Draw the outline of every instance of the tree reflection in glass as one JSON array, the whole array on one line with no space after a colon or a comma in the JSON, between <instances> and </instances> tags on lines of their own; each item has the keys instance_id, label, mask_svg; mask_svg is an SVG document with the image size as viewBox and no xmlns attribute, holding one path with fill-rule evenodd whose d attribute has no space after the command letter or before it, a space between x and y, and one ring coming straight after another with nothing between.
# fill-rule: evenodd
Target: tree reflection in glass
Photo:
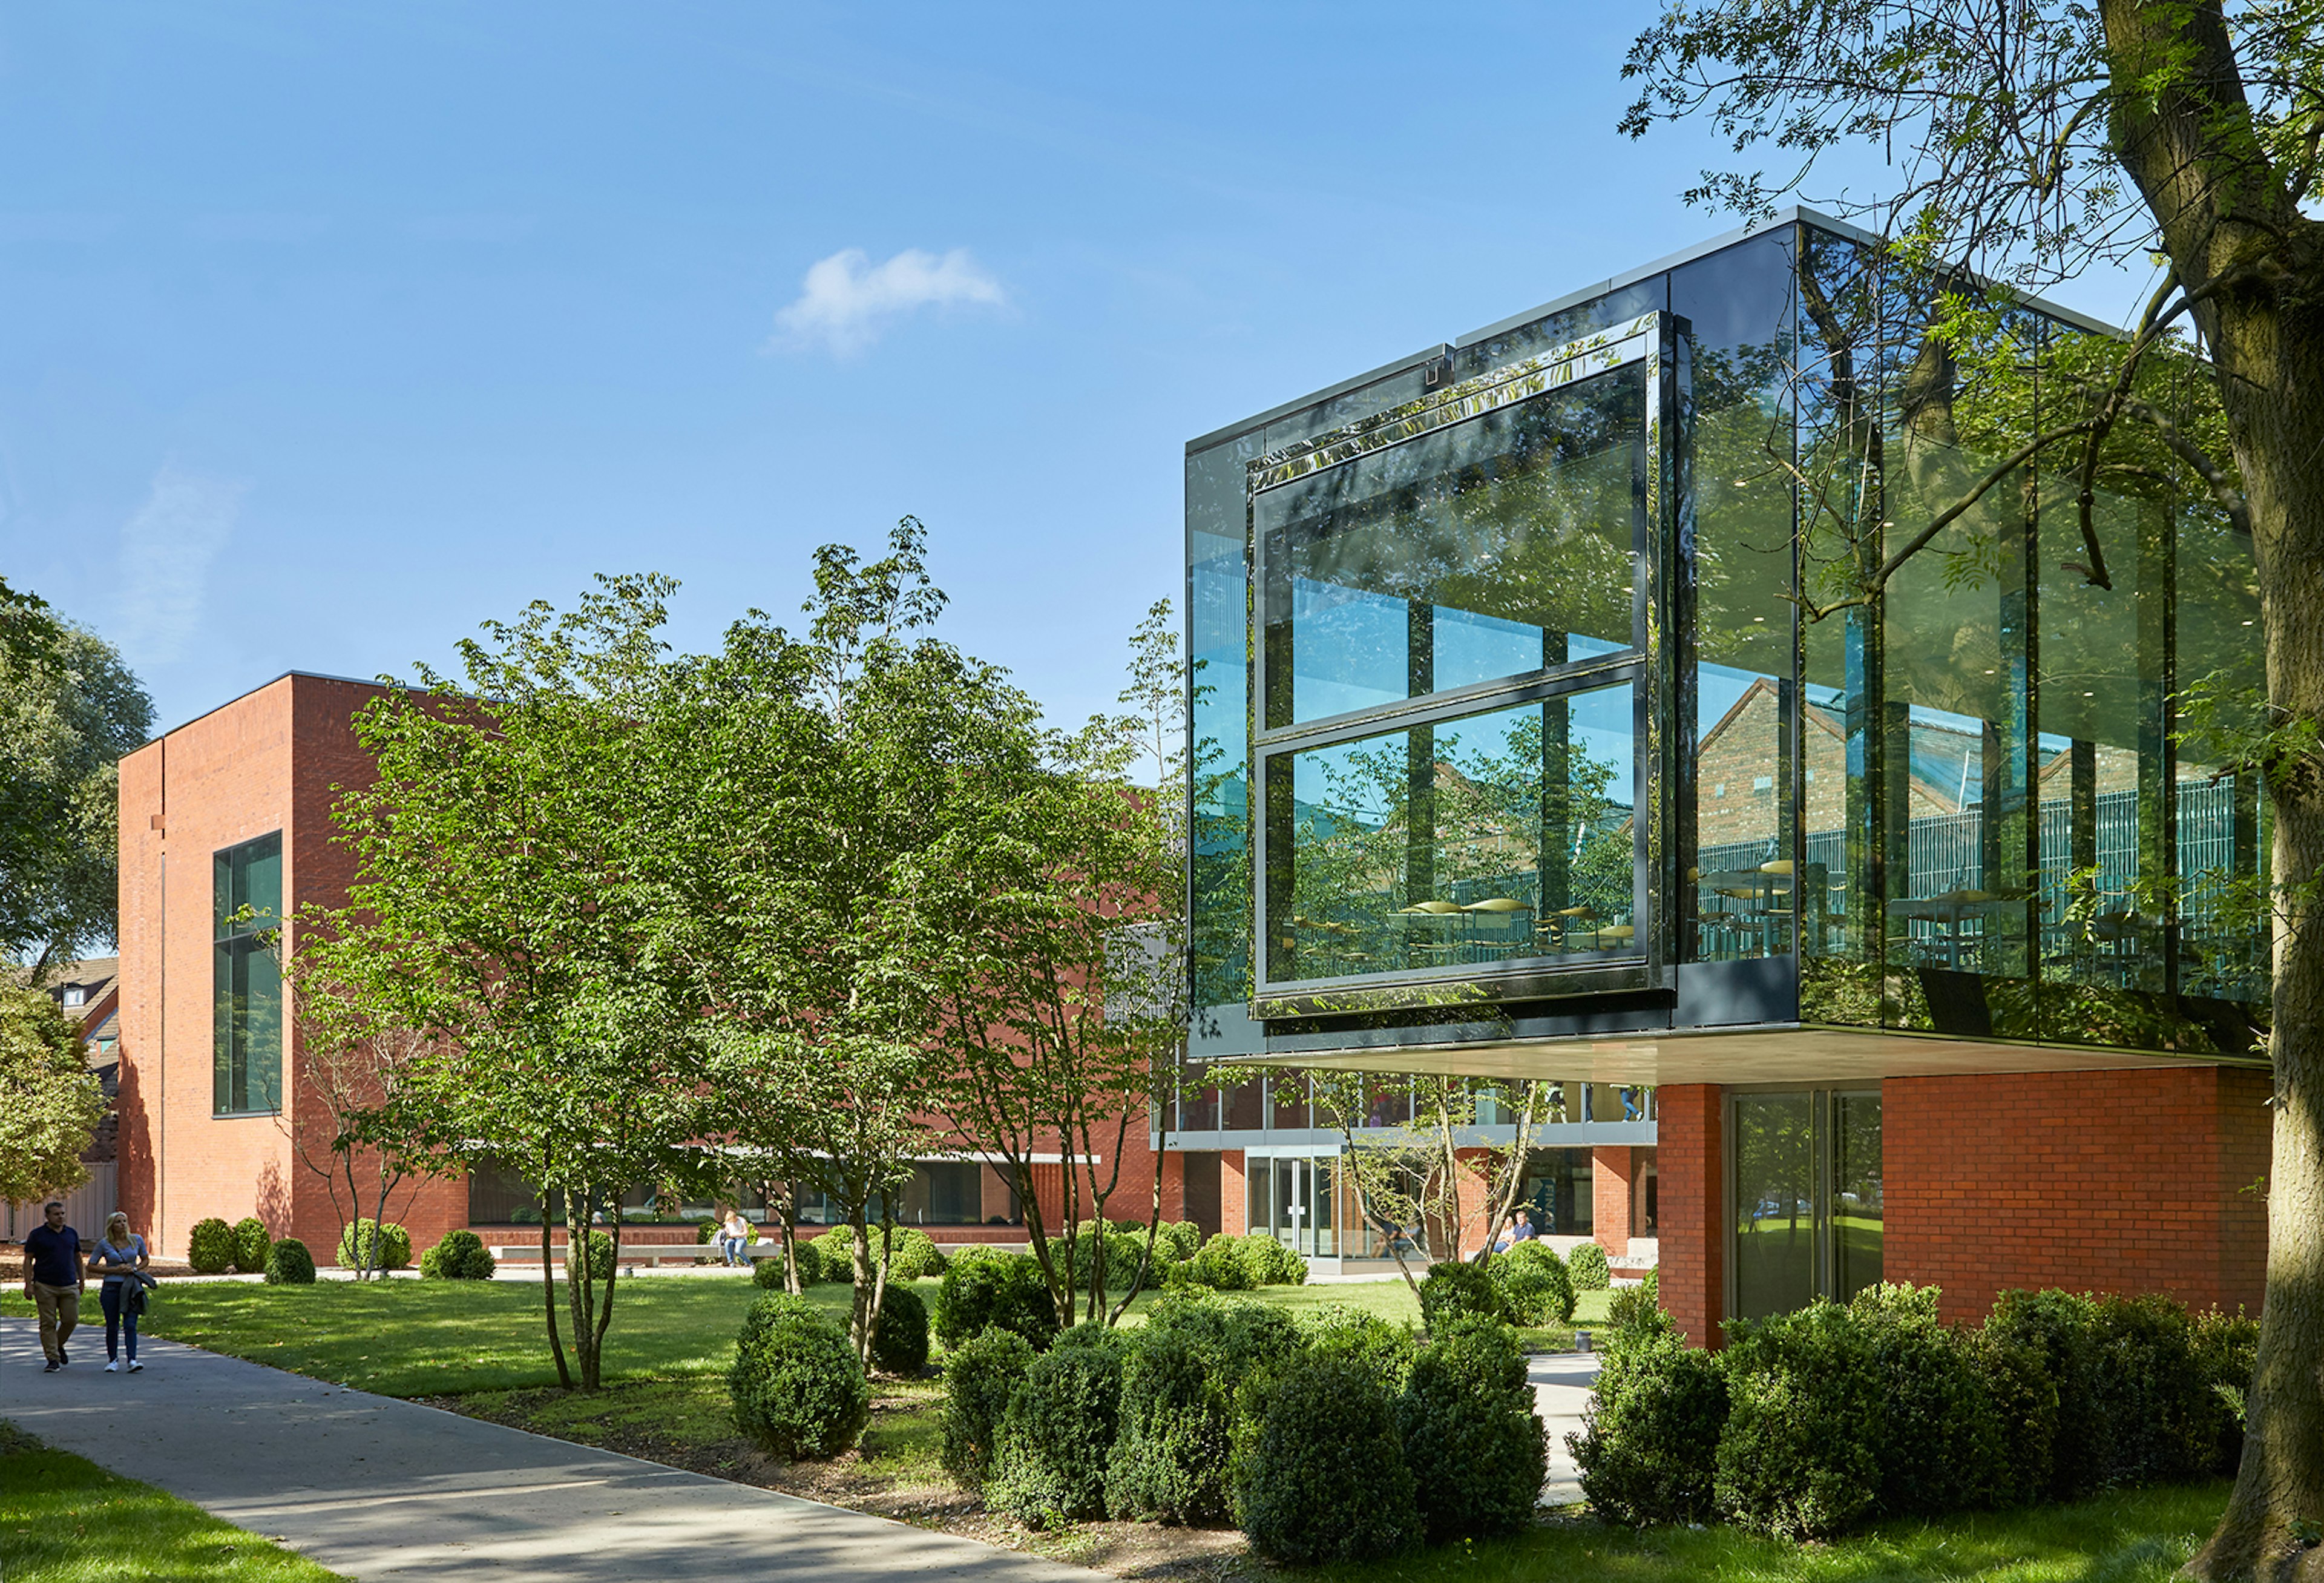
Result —
<instances>
[{"instance_id":1,"label":"tree reflection in glass","mask_svg":"<svg viewBox=\"0 0 2324 1583\"><path fill-rule=\"evenodd\" d=\"M1423 726L1276 758L1272 768L1269 978L1281 982L1533 958L1634 953L1638 948L1635 925L1636 837L1631 689L1627 682L1435 726Z\"/></svg>"}]
</instances>

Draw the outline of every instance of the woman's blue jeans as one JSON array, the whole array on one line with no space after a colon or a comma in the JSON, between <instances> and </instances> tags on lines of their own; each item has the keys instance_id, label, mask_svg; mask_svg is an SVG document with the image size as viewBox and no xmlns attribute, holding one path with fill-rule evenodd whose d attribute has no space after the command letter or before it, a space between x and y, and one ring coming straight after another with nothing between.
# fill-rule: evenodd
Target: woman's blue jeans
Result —
<instances>
[{"instance_id":1,"label":"woman's blue jeans","mask_svg":"<svg viewBox=\"0 0 2324 1583\"><path fill-rule=\"evenodd\" d=\"M134 1363L137 1357L139 1313L134 1310L124 1311L128 1285L124 1282L107 1282L103 1283L100 1292L100 1303L106 1324L106 1352L109 1362L118 1358L120 1333L125 1321L128 1361Z\"/></svg>"}]
</instances>

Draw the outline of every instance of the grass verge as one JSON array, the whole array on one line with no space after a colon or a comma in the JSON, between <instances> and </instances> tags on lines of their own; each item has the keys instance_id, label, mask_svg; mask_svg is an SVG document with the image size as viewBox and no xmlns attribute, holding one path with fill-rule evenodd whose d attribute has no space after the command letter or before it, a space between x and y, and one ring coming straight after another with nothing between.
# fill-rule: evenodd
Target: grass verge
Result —
<instances>
[{"instance_id":1,"label":"grass verge","mask_svg":"<svg viewBox=\"0 0 2324 1583\"><path fill-rule=\"evenodd\" d=\"M558 1382L547 1343L539 1281L519 1277L481 1282L319 1282L307 1288L230 1282L165 1282L143 1325L145 1333L389 1396L426 1397L554 1387ZM642 1277L619 1284L604 1371L609 1383L724 1373L745 1311L759 1291L739 1275ZM1261 1289L1251 1297L1295 1310L1337 1302L1375 1312L1395 1323L1417 1322L1417 1307L1407 1286L1397 1281ZM849 1289L835 1282L809 1288L808 1301L844 1321ZM1569 1328L1524 1331L1524 1344L1535 1350L1559 1350L1572 1344ZM1575 1324L1602 1323L1607 1292L1582 1293ZM0 1314L30 1316L31 1306L13 1292L0 1299ZM933 1312L939 1282L912 1283ZM1151 1298L1142 1294L1127 1322L1136 1324Z\"/></svg>"},{"instance_id":2,"label":"grass verge","mask_svg":"<svg viewBox=\"0 0 2324 1583\"><path fill-rule=\"evenodd\" d=\"M152 1486L115 1476L79 1457L54 1449L0 1420L0 1576L12 1583L109 1583L115 1579L164 1578L188 1583L232 1578L238 1583L332 1583L340 1577L259 1535L233 1526Z\"/></svg>"}]
</instances>

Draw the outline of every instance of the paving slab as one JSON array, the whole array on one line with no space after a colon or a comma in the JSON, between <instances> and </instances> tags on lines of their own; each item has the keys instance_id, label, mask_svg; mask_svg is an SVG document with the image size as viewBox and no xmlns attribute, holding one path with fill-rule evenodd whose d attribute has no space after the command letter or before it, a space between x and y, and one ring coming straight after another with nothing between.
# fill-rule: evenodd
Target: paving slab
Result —
<instances>
[{"instance_id":1,"label":"paving slab","mask_svg":"<svg viewBox=\"0 0 2324 1583\"><path fill-rule=\"evenodd\" d=\"M330 1569L361 1580L464 1576L519 1583L613 1583L644 1578L686 1583L805 1579L930 1578L981 1583L1089 1583L1101 1575L943 1533L539 1436L390 1397L355 1391L157 1338L142 1341L139 1375L103 1373L102 1324L76 1333L68 1368L44 1375L34 1320L0 1319L0 1414L47 1442L184 1498L235 1524L279 1540Z\"/></svg>"},{"instance_id":2,"label":"paving slab","mask_svg":"<svg viewBox=\"0 0 2324 1583\"><path fill-rule=\"evenodd\" d=\"M1540 1355L1528 1358L1528 1378L1533 1386L1548 1441L1548 1475L1539 1504L1552 1507L1582 1501L1579 1472L1565 1441L1567 1434L1581 1432L1602 1359L1596 1354Z\"/></svg>"}]
</instances>

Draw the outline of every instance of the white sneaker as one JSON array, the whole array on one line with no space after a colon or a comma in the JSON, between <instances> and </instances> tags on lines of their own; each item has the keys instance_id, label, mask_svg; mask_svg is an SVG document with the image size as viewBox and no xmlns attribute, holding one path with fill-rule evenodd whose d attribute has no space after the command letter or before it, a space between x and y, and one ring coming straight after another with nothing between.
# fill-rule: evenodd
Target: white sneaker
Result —
<instances>
[{"instance_id":1,"label":"white sneaker","mask_svg":"<svg viewBox=\"0 0 2324 1583\"><path fill-rule=\"evenodd\" d=\"M121 1365L117 1360L108 1361L104 1372L120 1372Z\"/></svg>"},{"instance_id":2,"label":"white sneaker","mask_svg":"<svg viewBox=\"0 0 2324 1583\"><path fill-rule=\"evenodd\" d=\"M144 1366L141 1361L132 1360L127 1366L127 1372L131 1373L141 1372Z\"/></svg>"}]
</instances>

